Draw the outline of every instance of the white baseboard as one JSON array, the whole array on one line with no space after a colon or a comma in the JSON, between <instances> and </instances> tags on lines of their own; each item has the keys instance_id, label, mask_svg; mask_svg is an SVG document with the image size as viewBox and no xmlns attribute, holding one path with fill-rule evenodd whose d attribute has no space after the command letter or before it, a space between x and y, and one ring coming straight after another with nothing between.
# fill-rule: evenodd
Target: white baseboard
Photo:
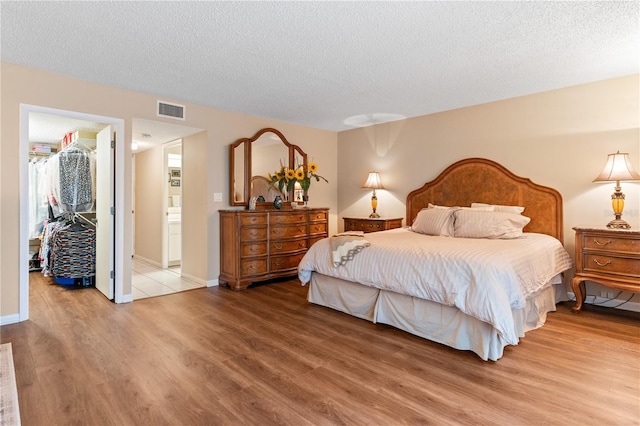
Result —
<instances>
[{"instance_id":1,"label":"white baseboard","mask_svg":"<svg viewBox=\"0 0 640 426\"><path fill-rule=\"evenodd\" d=\"M120 303L128 303L133 302L133 296L130 292L130 294L124 294Z\"/></svg>"},{"instance_id":2,"label":"white baseboard","mask_svg":"<svg viewBox=\"0 0 640 426\"><path fill-rule=\"evenodd\" d=\"M212 279L214 280L209 280L206 282L206 286L209 287L219 286L219 282L218 279Z\"/></svg>"},{"instance_id":3,"label":"white baseboard","mask_svg":"<svg viewBox=\"0 0 640 426\"><path fill-rule=\"evenodd\" d=\"M603 298L598 296L592 295L587 294L584 304L590 304L603 307L610 307L623 310L636 312L640 312L640 303L631 301L627 302L624 300ZM569 290L568 294L571 300L575 300L575 294Z\"/></svg>"},{"instance_id":4,"label":"white baseboard","mask_svg":"<svg viewBox=\"0 0 640 426\"><path fill-rule=\"evenodd\" d=\"M138 255L133 255L133 258L139 261L143 262L161 269L163 268L162 264L149 259L143 257Z\"/></svg>"},{"instance_id":5,"label":"white baseboard","mask_svg":"<svg viewBox=\"0 0 640 426\"><path fill-rule=\"evenodd\" d=\"M3 325L7 325L16 323L20 322L20 315L18 314L11 314L13 315L9 315L0 317L0 326Z\"/></svg>"}]
</instances>

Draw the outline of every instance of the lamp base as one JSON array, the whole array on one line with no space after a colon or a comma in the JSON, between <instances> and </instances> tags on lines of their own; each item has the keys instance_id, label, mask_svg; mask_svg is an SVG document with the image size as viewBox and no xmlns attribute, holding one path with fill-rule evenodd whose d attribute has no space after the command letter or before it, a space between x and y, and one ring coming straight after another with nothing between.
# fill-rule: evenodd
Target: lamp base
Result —
<instances>
[{"instance_id":1,"label":"lamp base","mask_svg":"<svg viewBox=\"0 0 640 426\"><path fill-rule=\"evenodd\" d=\"M370 214L369 217L370 218L380 218L380 215L378 213L374 212Z\"/></svg>"},{"instance_id":2,"label":"lamp base","mask_svg":"<svg viewBox=\"0 0 640 426\"><path fill-rule=\"evenodd\" d=\"M606 224L607 228L620 229L630 229L631 225L625 221L621 219L615 219Z\"/></svg>"}]
</instances>

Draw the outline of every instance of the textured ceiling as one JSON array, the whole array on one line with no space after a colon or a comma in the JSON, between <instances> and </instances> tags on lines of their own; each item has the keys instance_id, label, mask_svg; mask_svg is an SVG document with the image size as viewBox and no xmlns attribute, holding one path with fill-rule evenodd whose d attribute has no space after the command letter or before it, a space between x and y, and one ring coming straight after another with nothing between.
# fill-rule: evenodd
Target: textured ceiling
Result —
<instances>
[{"instance_id":1,"label":"textured ceiling","mask_svg":"<svg viewBox=\"0 0 640 426\"><path fill-rule=\"evenodd\" d=\"M186 101L336 131L350 128L348 117L393 114L410 117L640 72L640 2L203 2L0 2L0 56L2 61L64 74L103 84L153 94L165 100Z\"/></svg>"}]
</instances>

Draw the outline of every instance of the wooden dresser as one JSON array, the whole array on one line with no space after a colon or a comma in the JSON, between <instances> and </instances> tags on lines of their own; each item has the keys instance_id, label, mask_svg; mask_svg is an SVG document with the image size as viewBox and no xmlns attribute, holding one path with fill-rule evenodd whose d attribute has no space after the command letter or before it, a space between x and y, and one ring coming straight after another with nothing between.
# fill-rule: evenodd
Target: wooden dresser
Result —
<instances>
[{"instance_id":1,"label":"wooden dresser","mask_svg":"<svg viewBox=\"0 0 640 426\"><path fill-rule=\"evenodd\" d=\"M362 231L366 233L393 229L402 227L402 218L392 218L388 219L384 218L355 218L343 217L344 225L344 231Z\"/></svg>"},{"instance_id":2,"label":"wooden dresser","mask_svg":"<svg viewBox=\"0 0 640 426\"><path fill-rule=\"evenodd\" d=\"M581 227L575 227L576 273L571 282L571 286L576 298L576 305L572 308L576 313L582 308L586 295L584 280L593 281L605 286L611 287L630 292L640 292L640 230L634 230Z\"/></svg>"},{"instance_id":3,"label":"wooden dresser","mask_svg":"<svg viewBox=\"0 0 640 426\"><path fill-rule=\"evenodd\" d=\"M328 236L328 208L304 208L306 209L271 210L220 210L220 259L220 269L219 284L238 290L246 289L250 284L279 277L296 276L298 264L310 246L317 241Z\"/></svg>"}]
</instances>

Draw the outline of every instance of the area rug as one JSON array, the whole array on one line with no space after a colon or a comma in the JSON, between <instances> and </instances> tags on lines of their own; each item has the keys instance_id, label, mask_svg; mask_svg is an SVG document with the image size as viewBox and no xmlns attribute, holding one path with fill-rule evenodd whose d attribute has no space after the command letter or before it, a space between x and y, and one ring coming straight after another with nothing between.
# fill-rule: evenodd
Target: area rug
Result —
<instances>
[{"instance_id":1,"label":"area rug","mask_svg":"<svg viewBox=\"0 0 640 426\"><path fill-rule=\"evenodd\" d=\"M13 360L11 343L0 344L0 426L17 426L21 424L15 375Z\"/></svg>"}]
</instances>

